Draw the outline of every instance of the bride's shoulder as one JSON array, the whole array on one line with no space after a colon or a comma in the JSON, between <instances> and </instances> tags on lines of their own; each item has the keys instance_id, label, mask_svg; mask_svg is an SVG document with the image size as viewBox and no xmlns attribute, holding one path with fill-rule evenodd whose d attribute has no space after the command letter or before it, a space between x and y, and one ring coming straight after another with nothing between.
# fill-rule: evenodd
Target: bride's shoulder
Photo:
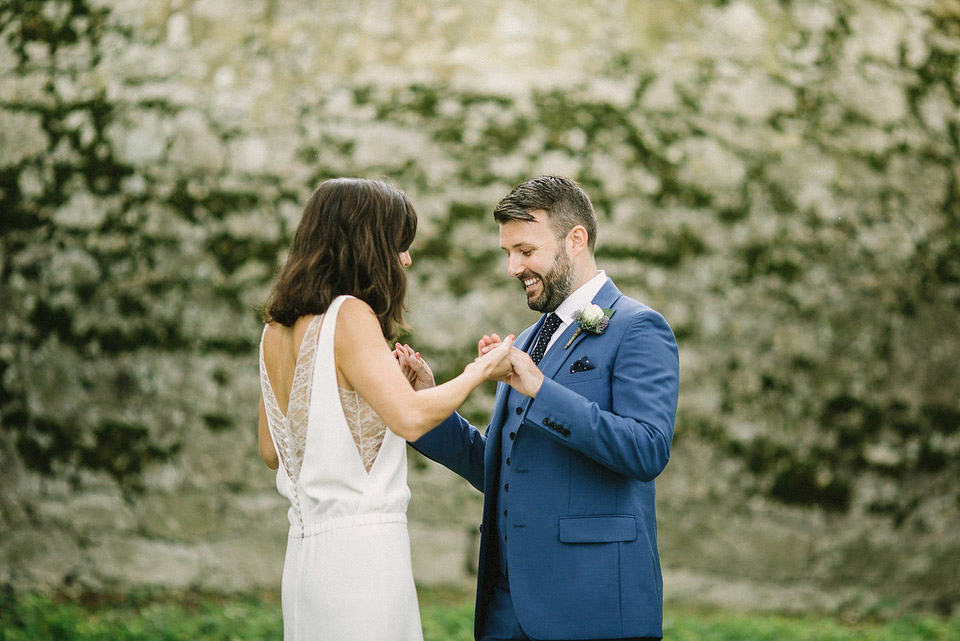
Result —
<instances>
[{"instance_id":1,"label":"bride's shoulder","mask_svg":"<svg viewBox=\"0 0 960 641\"><path fill-rule=\"evenodd\" d=\"M292 328L285 325L277 321L269 321L264 325L263 336L263 342L266 344L274 343L281 339L284 336L289 334Z\"/></svg>"},{"instance_id":2,"label":"bride's shoulder","mask_svg":"<svg viewBox=\"0 0 960 641\"><path fill-rule=\"evenodd\" d=\"M336 339L338 343L345 340L348 345L355 345L370 339L382 340L382 333L378 318L370 305L360 299L351 297L345 300L340 308L337 320L336 331Z\"/></svg>"},{"instance_id":3,"label":"bride's shoulder","mask_svg":"<svg viewBox=\"0 0 960 641\"><path fill-rule=\"evenodd\" d=\"M350 296L351 297L345 297L340 307L338 320L342 321L350 319L355 320L359 320L368 317L376 317L376 315L368 303L358 298Z\"/></svg>"}]
</instances>

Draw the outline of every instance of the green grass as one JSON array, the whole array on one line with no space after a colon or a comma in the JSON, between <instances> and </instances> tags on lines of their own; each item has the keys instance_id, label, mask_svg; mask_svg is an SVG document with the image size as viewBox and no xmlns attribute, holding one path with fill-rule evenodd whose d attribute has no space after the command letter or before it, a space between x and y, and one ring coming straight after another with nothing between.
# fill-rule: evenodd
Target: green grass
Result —
<instances>
[{"instance_id":1,"label":"green grass","mask_svg":"<svg viewBox=\"0 0 960 641\"><path fill-rule=\"evenodd\" d=\"M680 641L960 641L960 618L945 619L928 616L918 616L883 622L863 622L855 624L845 623L835 618L807 616L801 617L791 617L766 614L758 615L718 612L705 614L692 612L674 613L668 610L665 617L664 630L665 639Z\"/></svg>"},{"instance_id":2,"label":"green grass","mask_svg":"<svg viewBox=\"0 0 960 641\"><path fill-rule=\"evenodd\" d=\"M78 603L61 601L38 595L15 596L0 594L0 641L282 641L282 625L279 600L274 594L240 597L181 595L175 597L139 594L118 598L99 598ZM673 611L668 608L665 621L665 639L673 641L960 641L960 616L947 619L928 616L914 616L891 621L848 624L833 618L756 615L722 612ZM424 589L420 595L425 641L472 641L473 600L462 593Z\"/></svg>"}]
</instances>

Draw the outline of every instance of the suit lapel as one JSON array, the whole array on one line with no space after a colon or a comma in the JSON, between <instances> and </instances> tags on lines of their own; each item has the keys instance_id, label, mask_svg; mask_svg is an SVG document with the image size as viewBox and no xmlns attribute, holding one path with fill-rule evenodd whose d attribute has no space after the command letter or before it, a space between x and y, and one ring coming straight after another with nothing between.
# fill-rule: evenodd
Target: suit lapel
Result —
<instances>
[{"instance_id":1,"label":"suit lapel","mask_svg":"<svg viewBox=\"0 0 960 641\"><path fill-rule=\"evenodd\" d=\"M575 348L590 332L582 331L572 342L569 347L564 348L574 335L578 324L574 322L565 329L548 351L541 362L541 370L546 377L553 378ZM614 284L612 280L608 278L597 294L593 298L592 303L604 308L612 308L622 294Z\"/></svg>"},{"instance_id":2,"label":"suit lapel","mask_svg":"<svg viewBox=\"0 0 960 641\"><path fill-rule=\"evenodd\" d=\"M535 325L528 328L517 337L514 346L526 352L528 351L534 338L538 335L541 328L546 318L546 314L543 314Z\"/></svg>"},{"instance_id":3,"label":"suit lapel","mask_svg":"<svg viewBox=\"0 0 960 641\"><path fill-rule=\"evenodd\" d=\"M485 468L489 470L499 472L499 464L501 449L501 435L504 421L506 404L510 389L505 383L498 383L495 405L491 418L491 422L486 434L486 444L484 452ZM495 485L498 474L492 475L487 473L485 480L485 486L488 479Z\"/></svg>"},{"instance_id":4,"label":"suit lapel","mask_svg":"<svg viewBox=\"0 0 960 641\"><path fill-rule=\"evenodd\" d=\"M491 419L491 428L499 432L502 427L503 419L503 411L505 407L509 393L509 387L502 383L498 383L497 392L494 409ZM528 328L518 336L515 341L514 346L524 351L528 350L533 338L537 335L545 318L545 314L534 326Z\"/></svg>"},{"instance_id":5,"label":"suit lapel","mask_svg":"<svg viewBox=\"0 0 960 641\"><path fill-rule=\"evenodd\" d=\"M618 299L623 296L622 292L616 287L612 280L608 278L607 280L592 300L593 303L603 308L613 308Z\"/></svg>"},{"instance_id":6,"label":"suit lapel","mask_svg":"<svg viewBox=\"0 0 960 641\"><path fill-rule=\"evenodd\" d=\"M495 403L489 427L486 436L486 445L484 455L486 469L494 472L485 475L485 492L489 492L496 486L499 475L499 469L501 453L501 437L503 425L506 419L506 407L510 389L506 384L498 383ZM519 349L527 351L533 339L537 334L546 316L542 316L538 322L520 334L514 344Z\"/></svg>"},{"instance_id":7,"label":"suit lapel","mask_svg":"<svg viewBox=\"0 0 960 641\"><path fill-rule=\"evenodd\" d=\"M544 356L540 363L540 368L544 375L549 378L553 378L557 371L565 360L570 350L563 348L573 335L577 325L573 323L564 330ZM577 342L579 341L580 337L578 337Z\"/></svg>"}]
</instances>

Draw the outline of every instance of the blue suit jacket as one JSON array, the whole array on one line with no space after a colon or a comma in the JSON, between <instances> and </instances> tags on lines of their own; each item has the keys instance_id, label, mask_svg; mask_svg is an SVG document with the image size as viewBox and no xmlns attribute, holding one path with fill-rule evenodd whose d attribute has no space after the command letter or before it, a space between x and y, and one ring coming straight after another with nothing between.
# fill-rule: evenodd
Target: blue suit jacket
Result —
<instances>
[{"instance_id":1,"label":"blue suit jacket","mask_svg":"<svg viewBox=\"0 0 960 641\"><path fill-rule=\"evenodd\" d=\"M485 494L474 632L479 636L486 606L498 575L501 550L497 528L497 497L505 474L509 474L510 518L506 549L510 590L519 623L529 637L540 639L611 639L625 637L662 636L662 583L657 542L654 480L668 462L676 416L679 370L677 345L671 329L659 313L623 295L609 279L593 300L597 305L616 310L605 331L598 335L584 331L565 349L577 325L568 326L539 364L546 377L535 400L518 394L502 383L498 387L491 423L485 435L456 414L413 444L420 452L458 473ZM506 472L501 470L502 435L512 436L511 464ZM543 319L519 335L515 345L527 350ZM594 368L572 372L574 363L586 356Z\"/></svg>"}]
</instances>

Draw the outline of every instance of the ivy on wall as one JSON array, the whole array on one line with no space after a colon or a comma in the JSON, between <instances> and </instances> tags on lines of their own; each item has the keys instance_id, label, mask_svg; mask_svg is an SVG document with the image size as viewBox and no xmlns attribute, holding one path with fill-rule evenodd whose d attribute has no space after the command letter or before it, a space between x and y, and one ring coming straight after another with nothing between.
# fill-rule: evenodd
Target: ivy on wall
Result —
<instances>
[{"instance_id":1,"label":"ivy on wall","mask_svg":"<svg viewBox=\"0 0 960 641\"><path fill-rule=\"evenodd\" d=\"M642 56L623 52L608 71L616 95L596 95L587 83L567 90L538 89L513 97L425 82L387 87L359 83L303 99L293 129L256 132L295 141L289 164L252 171L229 162L247 133L175 100L110 94L101 86L66 92L62 85L99 69L109 55L103 40L134 38L101 4L80 0L16 1L0 7L3 77L29 89L0 100L0 401L0 424L27 469L81 485L86 473L104 474L133 495L145 487L149 470L190 460L197 429L226 439L247 430L256 392L255 363L260 303L309 190L326 177L345 174L385 177L412 193L423 218L411 277L434 317L457 318L473 296L517 306L445 328L458 339L450 342L413 327L419 350L434 353L441 379L471 357L470 337L499 317L523 327L522 302L503 271L490 210L513 185L541 171L560 171L580 180L593 199L600 219L598 261L626 292L663 311L679 338L684 379L677 439L701 442L732 465L718 472L717 489L838 515L867 514L884 518L894 527L931 528L929 505L938 500L960 512L960 373L960 171L960 60L955 6L945 2L923 9L922 53L851 56L859 44L857 7L829 2L830 20L814 23L797 19L798 3L778 3L767 17L787 33L767 70L712 56L676 61L675 76L656 70ZM206 137L212 150L191 148L185 122ZM477 405L466 410L480 421L486 410ZM736 91L752 82L746 101Z\"/></svg>"}]
</instances>

